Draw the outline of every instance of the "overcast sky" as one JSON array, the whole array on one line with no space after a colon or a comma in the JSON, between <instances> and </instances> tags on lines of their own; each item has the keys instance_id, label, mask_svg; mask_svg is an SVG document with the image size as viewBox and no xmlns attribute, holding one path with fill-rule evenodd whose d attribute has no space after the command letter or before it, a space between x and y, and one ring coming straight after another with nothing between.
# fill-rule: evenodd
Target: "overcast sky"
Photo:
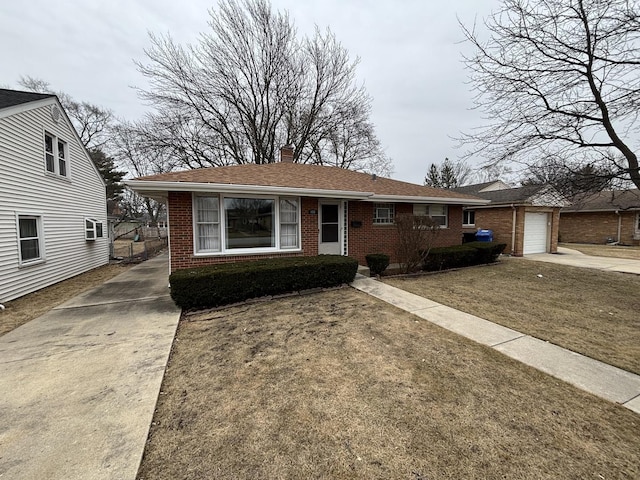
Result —
<instances>
[{"instance_id":1,"label":"overcast sky","mask_svg":"<svg viewBox=\"0 0 640 480\"><path fill-rule=\"evenodd\" d=\"M467 24L480 21L499 6L499 0L451 0L444 2L417 0L375 1L349 0L272 0L274 9L288 10L301 34L313 32L314 25L331 29L353 58L359 57L358 77L373 99L372 118L385 151L394 160L394 178L421 184L428 165L448 158L455 159L463 152L455 149L455 141L450 138L481 124L480 112L470 110L472 96L460 52L469 48L463 43L456 15ZM144 60L144 49L149 46L148 32L169 33L180 43L195 42L199 33L207 30L208 9L215 5L215 0L109 0L26 0L21 2L5 0L0 3L0 42L1 48L0 86L17 88L20 76L27 75L48 81L53 89L63 91L75 98L110 108L119 117L131 120L141 117L147 108L138 98L133 86L145 86L145 80L137 71L133 60Z\"/></svg>"}]
</instances>

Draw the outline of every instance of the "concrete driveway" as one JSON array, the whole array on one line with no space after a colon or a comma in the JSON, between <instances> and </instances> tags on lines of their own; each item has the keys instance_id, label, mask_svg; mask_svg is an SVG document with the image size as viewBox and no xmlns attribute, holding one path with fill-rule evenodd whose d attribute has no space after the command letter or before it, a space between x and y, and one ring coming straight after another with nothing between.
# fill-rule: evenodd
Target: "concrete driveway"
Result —
<instances>
[{"instance_id":1,"label":"concrete driveway","mask_svg":"<svg viewBox=\"0 0 640 480\"><path fill-rule=\"evenodd\" d=\"M168 295L168 255L162 255L137 266L98 287L75 298L0 338L0 475L0 479L84 479L134 479L140 462L180 313Z\"/></svg>"},{"instance_id":2,"label":"concrete driveway","mask_svg":"<svg viewBox=\"0 0 640 480\"><path fill-rule=\"evenodd\" d=\"M525 255L523 258L530 260L567 265L572 266L635 274L640 275L640 261L636 260L610 257L600 257L587 255L575 250L559 246L557 254L552 254L546 253Z\"/></svg>"}]
</instances>

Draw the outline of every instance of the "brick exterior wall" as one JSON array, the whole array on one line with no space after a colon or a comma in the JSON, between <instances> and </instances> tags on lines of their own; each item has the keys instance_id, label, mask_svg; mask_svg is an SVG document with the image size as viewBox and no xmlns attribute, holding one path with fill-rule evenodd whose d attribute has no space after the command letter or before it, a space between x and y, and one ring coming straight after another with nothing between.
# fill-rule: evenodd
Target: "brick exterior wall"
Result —
<instances>
[{"instance_id":1,"label":"brick exterior wall","mask_svg":"<svg viewBox=\"0 0 640 480\"><path fill-rule=\"evenodd\" d=\"M525 212L546 212L550 214L550 219L551 223L549 253L557 253L560 208L555 208L520 206L515 206L516 214L515 241L512 249L513 208L509 206L507 207L501 207L478 209L475 210L475 227L465 227L463 232L468 233L477 231L477 229L489 229L493 231L493 237L494 241L507 244L504 253L516 256L523 256Z\"/></svg>"},{"instance_id":2,"label":"brick exterior wall","mask_svg":"<svg viewBox=\"0 0 640 480\"><path fill-rule=\"evenodd\" d=\"M357 259L361 265L366 265L365 255L372 253L384 253L389 254L391 263L398 263L396 252L397 244L399 240L397 229L394 225L382 225L373 223L373 216L374 204L370 202L349 202L348 211L348 255ZM433 246L442 246L459 245L462 241L462 206L448 206L449 227L440 231ZM395 215L413 214L413 204L396 203L395 208ZM362 222L362 226L358 228L351 227L352 220Z\"/></svg>"},{"instance_id":3,"label":"brick exterior wall","mask_svg":"<svg viewBox=\"0 0 640 480\"><path fill-rule=\"evenodd\" d=\"M192 196L191 192L168 192L168 210L171 264L171 271L199 266L263 258L306 255L313 256L318 254L319 227L318 222L319 199L307 197L301 199L301 211L302 251L298 252L226 256L194 256ZM391 255L391 263L397 263L395 252L398 236L396 227L392 225L373 225L373 203L369 202L349 201L348 206L348 255L357 259L360 264L366 264L365 256L370 253L382 252ZM441 230L434 246L445 246L462 244L462 206L449 206L449 227ZM413 213L413 204L396 204L395 214ZM362 226L358 228L350 225L352 221L362 222Z\"/></svg>"},{"instance_id":4,"label":"brick exterior wall","mask_svg":"<svg viewBox=\"0 0 640 480\"><path fill-rule=\"evenodd\" d=\"M571 243L582 243L605 244L609 238L620 241L620 243L627 245L640 245L640 240L634 238L636 230L636 219L637 212L620 212L620 239L618 239L618 227L619 217L614 211L609 212L563 212L560 216L560 241Z\"/></svg>"}]
</instances>

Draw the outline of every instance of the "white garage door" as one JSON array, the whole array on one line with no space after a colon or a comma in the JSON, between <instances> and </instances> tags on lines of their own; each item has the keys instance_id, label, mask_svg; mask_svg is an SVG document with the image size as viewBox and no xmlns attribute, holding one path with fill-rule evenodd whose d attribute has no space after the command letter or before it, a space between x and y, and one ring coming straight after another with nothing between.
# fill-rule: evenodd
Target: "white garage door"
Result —
<instances>
[{"instance_id":1,"label":"white garage door","mask_svg":"<svg viewBox=\"0 0 640 480\"><path fill-rule=\"evenodd\" d=\"M528 212L525 215L523 254L544 253L548 251L548 213Z\"/></svg>"}]
</instances>

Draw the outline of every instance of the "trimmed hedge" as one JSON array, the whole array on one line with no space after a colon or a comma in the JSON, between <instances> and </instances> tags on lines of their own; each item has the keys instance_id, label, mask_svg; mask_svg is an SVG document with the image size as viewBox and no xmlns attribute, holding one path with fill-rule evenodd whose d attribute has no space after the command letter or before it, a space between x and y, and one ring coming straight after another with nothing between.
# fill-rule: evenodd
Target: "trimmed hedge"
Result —
<instances>
[{"instance_id":1,"label":"trimmed hedge","mask_svg":"<svg viewBox=\"0 0 640 480\"><path fill-rule=\"evenodd\" d=\"M386 254L380 253L376 253L372 254L369 254L365 256L366 261L371 273L375 275L380 275L389 266L390 260L390 256Z\"/></svg>"},{"instance_id":2,"label":"trimmed hedge","mask_svg":"<svg viewBox=\"0 0 640 480\"><path fill-rule=\"evenodd\" d=\"M432 271L443 270L495 262L500 254L505 250L506 244L494 242L471 242L465 244L447 247L435 247L430 250L423 264L423 270Z\"/></svg>"},{"instance_id":3,"label":"trimmed hedge","mask_svg":"<svg viewBox=\"0 0 640 480\"><path fill-rule=\"evenodd\" d=\"M468 247L466 245L460 245L445 247L437 247L431 248L423 264L423 270L432 271L443 270L473 265L476 257L476 248Z\"/></svg>"},{"instance_id":4,"label":"trimmed hedge","mask_svg":"<svg viewBox=\"0 0 640 480\"><path fill-rule=\"evenodd\" d=\"M506 247L506 244L502 243L492 242L474 242L469 242L464 245L472 247L477 250L478 260L479 264L491 263L495 262L502 253Z\"/></svg>"},{"instance_id":5,"label":"trimmed hedge","mask_svg":"<svg viewBox=\"0 0 640 480\"><path fill-rule=\"evenodd\" d=\"M359 264L354 258L332 255L321 255L313 257L284 257L213 265L175 271L170 276L171 296L177 305L183 308L205 308L229 304L252 298L321 287L332 287L353 281Z\"/></svg>"}]
</instances>

